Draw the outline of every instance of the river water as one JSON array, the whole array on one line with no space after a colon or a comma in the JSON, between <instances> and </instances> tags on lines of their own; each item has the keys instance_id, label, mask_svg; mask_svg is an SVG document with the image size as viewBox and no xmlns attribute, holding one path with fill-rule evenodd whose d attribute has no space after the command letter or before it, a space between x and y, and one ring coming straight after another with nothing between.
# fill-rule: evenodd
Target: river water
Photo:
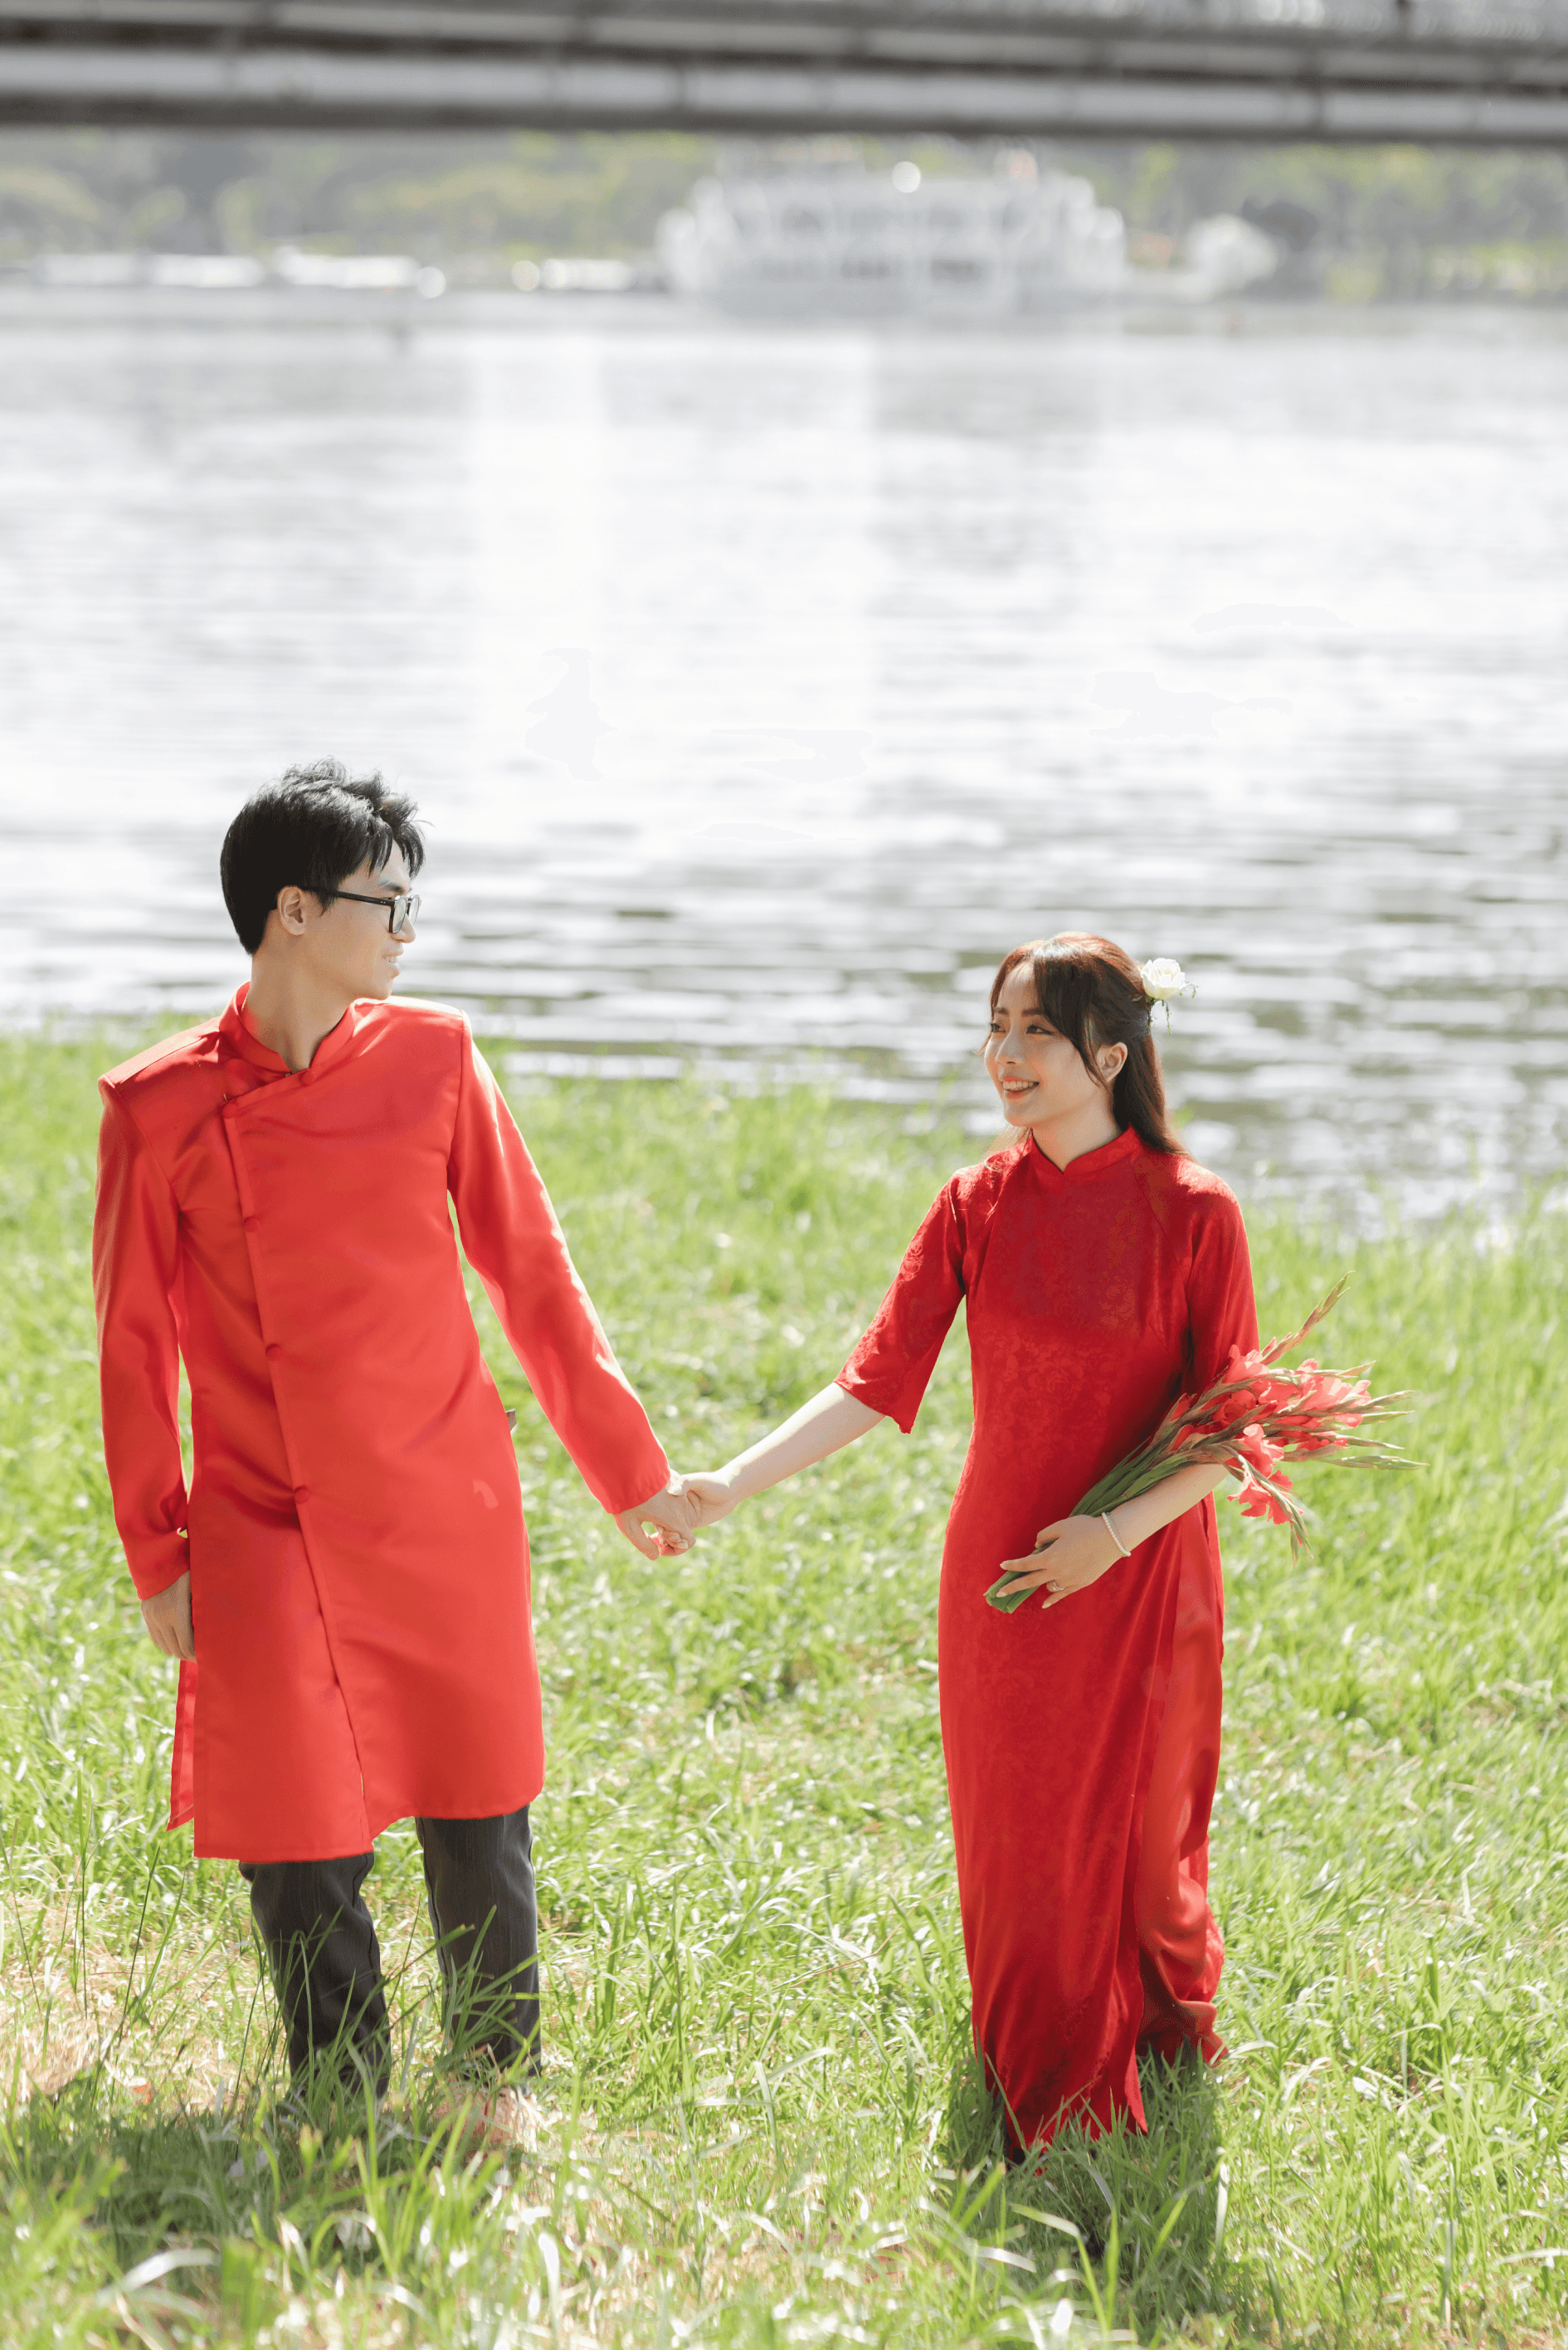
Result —
<instances>
[{"instance_id":1,"label":"river water","mask_svg":"<svg viewBox=\"0 0 1568 2350\"><path fill-rule=\"evenodd\" d=\"M732 1076L809 1075L924 1107L943 1097L988 1127L975 1045L990 968L1022 936L1085 926L1182 962L1199 984L1163 1041L1194 1147L1251 1196L1271 1188L1364 1214L1419 1213L1559 1170L1568 1121L1568 928L1564 920L1564 684L1568 665L1568 317L1452 312L1350 315L1260 307L1184 321L1104 321L1008 333L732 325L672 309L448 302L410 314L192 297L148 316L27 292L0 316L0 727L11 889L0 941L0 1019L206 1011L244 972L215 889L216 845L239 798L287 762L332 752L414 788L431 820L424 915L409 984L470 1007L513 1066L542 1076L724 1063Z\"/></svg>"}]
</instances>

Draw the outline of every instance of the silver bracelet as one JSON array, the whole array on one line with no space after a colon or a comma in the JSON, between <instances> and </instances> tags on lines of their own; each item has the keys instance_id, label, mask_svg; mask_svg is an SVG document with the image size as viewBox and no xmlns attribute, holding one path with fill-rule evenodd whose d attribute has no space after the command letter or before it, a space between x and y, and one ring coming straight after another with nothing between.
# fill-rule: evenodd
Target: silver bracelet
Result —
<instances>
[{"instance_id":1,"label":"silver bracelet","mask_svg":"<svg viewBox=\"0 0 1568 2350\"><path fill-rule=\"evenodd\" d=\"M1101 1513L1101 1519L1111 1537L1119 1555L1124 1558L1131 1556L1131 1549L1123 1544L1111 1518L1108 1512Z\"/></svg>"}]
</instances>

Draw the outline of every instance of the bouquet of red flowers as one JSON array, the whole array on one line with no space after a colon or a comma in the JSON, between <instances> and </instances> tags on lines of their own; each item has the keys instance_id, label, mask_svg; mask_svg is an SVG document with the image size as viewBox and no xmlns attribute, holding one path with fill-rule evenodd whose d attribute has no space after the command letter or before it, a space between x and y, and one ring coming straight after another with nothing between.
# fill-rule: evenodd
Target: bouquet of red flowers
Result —
<instances>
[{"instance_id":1,"label":"bouquet of red flowers","mask_svg":"<svg viewBox=\"0 0 1568 2350\"><path fill-rule=\"evenodd\" d=\"M1305 1512L1281 1464L1321 1455L1355 1457L1380 1466L1409 1466L1407 1457L1366 1430L1369 1425L1400 1416L1404 1395L1371 1396L1368 1365L1340 1373L1308 1361L1294 1368L1282 1367L1280 1358L1304 1340L1337 1303L1346 1284L1341 1280L1295 1334L1245 1354L1233 1347L1223 1377L1198 1396L1179 1395L1152 1435L1102 1478L1076 1505L1075 1516L1097 1516L1147 1492L1182 1469L1201 1463L1221 1466L1241 1482L1235 1498L1245 1514L1289 1525L1296 1550L1305 1544ZM985 1595L991 1605L1011 1615L1032 1593L1003 1594L1017 1570L999 1578Z\"/></svg>"}]
</instances>

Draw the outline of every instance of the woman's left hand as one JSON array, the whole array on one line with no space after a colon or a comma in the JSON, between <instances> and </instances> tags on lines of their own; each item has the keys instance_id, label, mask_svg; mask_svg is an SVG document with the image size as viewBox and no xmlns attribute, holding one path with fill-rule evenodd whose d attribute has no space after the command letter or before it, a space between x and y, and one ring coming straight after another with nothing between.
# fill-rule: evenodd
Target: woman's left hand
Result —
<instances>
[{"instance_id":1,"label":"woman's left hand","mask_svg":"<svg viewBox=\"0 0 1568 2350\"><path fill-rule=\"evenodd\" d=\"M1004 1562L1001 1573L1016 1578L1007 1585L1005 1596L1042 1589L1046 1609L1097 1581L1122 1556L1101 1518L1071 1516L1052 1523L1039 1533L1036 1550L1029 1558Z\"/></svg>"},{"instance_id":2,"label":"woman's left hand","mask_svg":"<svg viewBox=\"0 0 1568 2350\"><path fill-rule=\"evenodd\" d=\"M640 1506L617 1514L615 1522L627 1539L648 1559L682 1555L691 1549L692 1534L698 1520L695 1502L687 1498L679 1477L672 1475L665 1486Z\"/></svg>"}]
</instances>

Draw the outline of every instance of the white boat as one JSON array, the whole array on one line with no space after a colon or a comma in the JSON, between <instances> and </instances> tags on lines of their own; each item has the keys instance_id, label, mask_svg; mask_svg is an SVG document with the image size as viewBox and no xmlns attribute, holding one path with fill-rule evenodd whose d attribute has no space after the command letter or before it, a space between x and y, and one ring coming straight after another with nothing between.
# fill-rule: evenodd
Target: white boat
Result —
<instances>
[{"instance_id":1,"label":"white boat","mask_svg":"<svg viewBox=\"0 0 1568 2350\"><path fill-rule=\"evenodd\" d=\"M856 167L704 179L692 189L686 206L665 215L659 229L659 253L672 289L743 310L997 315L1037 310L1116 294L1125 279L1126 235L1120 213L1099 203L1088 181L1057 172L1035 172L1032 157L1019 157L995 177L924 176L909 162L880 175Z\"/></svg>"}]
</instances>

